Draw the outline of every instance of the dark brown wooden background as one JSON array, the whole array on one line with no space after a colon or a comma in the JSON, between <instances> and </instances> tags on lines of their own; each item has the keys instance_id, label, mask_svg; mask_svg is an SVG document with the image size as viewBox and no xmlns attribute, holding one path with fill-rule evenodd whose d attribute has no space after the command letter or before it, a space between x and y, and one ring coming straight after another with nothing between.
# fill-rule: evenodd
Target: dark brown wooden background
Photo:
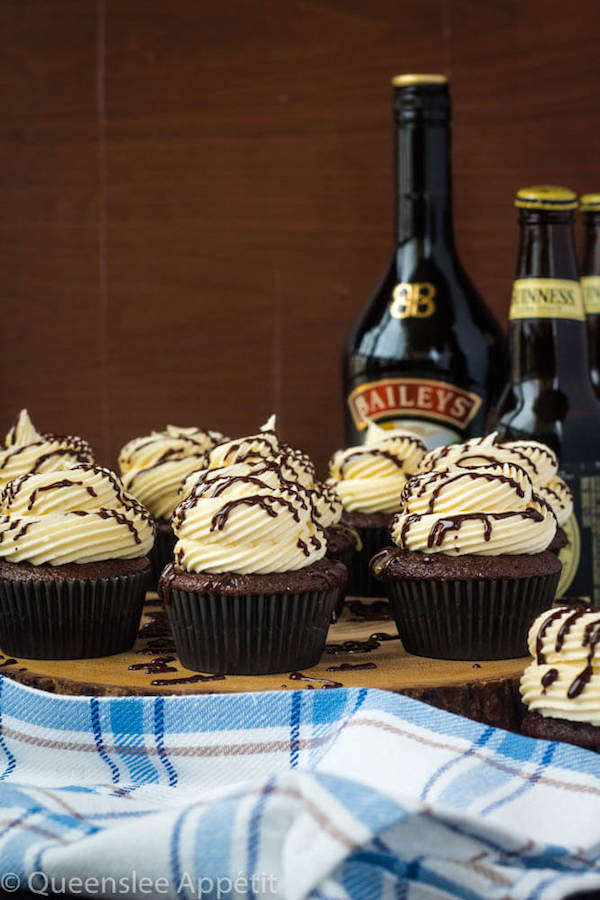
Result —
<instances>
[{"instance_id":1,"label":"dark brown wooden background","mask_svg":"<svg viewBox=\"0 0 600 900\"><path fill-rule=\"evenodd\" d=\"M167 422L218 428L235 435L252 431L275 409L285 438L307 449L321 462L342 441L339 358L344 335L381 273L391 248L392 180L390 75L404 71L444 71L451 75L455 107L454 163L457 234L464 262L498 316L505 319L517 238L511 197L519 185L543 182L566 183L581 192L600 189L600 25L596 0L512 0L478 3L473 0L234 0L0 0L0 210L1 358L0 429L7 429L20 405L27 405L41 428L80 433L94 443L99 461L112 461L123 441Z\"/></svg>"}]
</instances>

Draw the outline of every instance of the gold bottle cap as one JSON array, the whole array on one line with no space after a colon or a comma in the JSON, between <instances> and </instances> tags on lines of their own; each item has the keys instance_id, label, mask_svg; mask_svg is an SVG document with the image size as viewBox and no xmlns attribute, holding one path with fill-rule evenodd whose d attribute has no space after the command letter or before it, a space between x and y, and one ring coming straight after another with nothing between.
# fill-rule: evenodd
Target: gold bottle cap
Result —
<instances>
[{"instance_id":1,"label":"gold bottle cap","mask_svg":"<svg viewBox=\"0 0 600 900\"><path fill-rule=\"evenodd\" d=\"M518 191L515 200L515 206L521 208L539 209L560 211L573 209L577 208L577 195L569 188L551 185L542 185L522 188Z\"/></svg>"},{"instance_id":2,"label":"gold bottle cap","mask_svg":"<svg viewBox=\"0 0 600 900\"><path fill-rule=\"evenodd\" d=\"M587 193L589 194L582 195L580 199L580 208L583 212L590 211L600 211L600 193Z\"/></svg>"},{"instance_id":3,"label":"gold bottle cap","mask_svg":"<svg viewBox=\"0 0 600 900\"><path fill-rule=\"evenodd\" d=\"M391 83L395 87L402 87L423 84L444 84L448 83L448 77L442 74L403 74L394 76Z\"/></svg>"}]
</instances>

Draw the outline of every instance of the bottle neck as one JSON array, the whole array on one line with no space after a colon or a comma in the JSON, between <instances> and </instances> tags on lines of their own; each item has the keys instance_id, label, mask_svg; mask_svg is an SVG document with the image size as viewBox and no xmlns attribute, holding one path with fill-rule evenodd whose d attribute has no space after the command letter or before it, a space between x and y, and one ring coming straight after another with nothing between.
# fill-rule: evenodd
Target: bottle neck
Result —
<instances>
[{"instance_id":1,"label":"bottle neck","mask_svg":"<svg viewBox=\"0 0 600 900\"><path fill-rule=\"evenodd\" d=\"M413 122L398 122L396 126L395 143L396 177L396 201L395 234L398 247L412 245L416 255L428 257L436 250L444 249L452 251L454 247L452 215L450 152L450 131L449 122L417 120Z\"/></svg>"},{"instance_id":2,"label":"bottle neck","mask_svg":"<svg viewBox=\"0 0 600 900\"><path fill-rule=\"evenodd\" d=\"M582 257L581 276L600 276L600 213L596 212L584 213L584 239Z\"/></svg>"},{"instance_id":3,"label":"bottle neck","mask_svg":"<svg viewBox=\"0 0 600 900\"><path fill-rule=\"evenodd\" d=\"M552 286L545 283L539 287L533 284L531 289L540 304L540 315L527 318L511 318L510 336L513 384L529 380L542 381L556 389L565 390L572 395L579 389L583 392L587 391L589 379L588 349L585 320L559 315L553 317L547 315L548 304L553 303ZM571 282L573 287L558 284L556 288L559 295L566 290L578 297L580 288L573 229L573 212L550 213L531 210L520 210L521 231L516 273L516 279L547 279Z\"/></svg>"},{"instance_id":4,"label":"bottle neck","mask_svg":"<svg viewBox=\"0 0 600 900\"><path fill-rule=\"evenodd\" d=\"M573 231L572 213L557 213L542 215L538 212L523 209L520 215L521 229L516 278L548 278L578 281L579 277Z\"/></svg>"}]
</instances>

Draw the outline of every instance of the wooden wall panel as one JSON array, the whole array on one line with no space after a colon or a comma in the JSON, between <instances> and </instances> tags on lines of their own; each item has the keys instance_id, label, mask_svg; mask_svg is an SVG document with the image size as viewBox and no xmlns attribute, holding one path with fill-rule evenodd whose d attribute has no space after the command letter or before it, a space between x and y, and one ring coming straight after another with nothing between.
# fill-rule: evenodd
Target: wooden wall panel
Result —
<instances>
[{"instance_id":1,"label":"wooden wall panel","mask_svg":"<svg viewBox=\"0 0 600 900\"><path fill-rule=\"evenodd\" d=\"M0 7L0 96L4 113L0 126L0 256L2 295L0 428L8 426L20 405L27 404L42 428L79 431L94 443L100 460L111 462L125 439L166 423L201 424L235 434L249 432L276 409L284 438L307 448L321 464L342 439L339 361L343 337L382 272L391 249L392 179L390 76L398 71L445 71L451 74L455 109L454 152L456 228L463 261L498 316L505 319L516 245L513 191L525 182L565 182L580 191L600 188L598 110L600 103L599 25L594 0L579 0L567 6L554 0L511 0L478 4L465 0L370 0L288 0L234 0L227 4L176 0L7 0Z\"/></svg>"}]
</instances>

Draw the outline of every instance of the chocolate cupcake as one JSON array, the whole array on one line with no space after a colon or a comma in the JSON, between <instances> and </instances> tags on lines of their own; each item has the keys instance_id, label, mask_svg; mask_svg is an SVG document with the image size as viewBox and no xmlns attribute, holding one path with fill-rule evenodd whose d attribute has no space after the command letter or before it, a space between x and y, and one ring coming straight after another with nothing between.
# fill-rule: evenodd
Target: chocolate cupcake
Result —
<instances>
[{"instance_id":1,"label":"chocolate cupcake","mask_svg":"<svg viewBox=\"0 0 600 900\"><path fill-rule=\"evenodd\" d=\"M312 666L318 662L324 646L331 613L347 578L343 564L325 558L326 537L316 521L310 496L300 485L281 478L280 468L274 460L263 459L258 467L241 463L206 472L174 512L172 523L177 539L174 564L165 568L158 588L166 604L181 662L191 670L227 674L265 674Z\"/></svg>"},{"instance_id":2,"label":"chocolate cupcake","mask_svg":"<svg viewBox=\"0 0 600 900\"><path fill-rule=\"evenodd\" d=\"M0 451L0 490L10 481L22 475L62 470L76 465L94 463L92 451L88 443L80 437L72 436L63 436L39 432L32 423L27 410L22 409L15 424L6 435L4 449Z\"/></svg>"},{"instance_id":3,"label":"chocolate cupcake","mask_svg":"<svg viewBox=\"0 0 600 900\"><path fill-rule=\"evenodd\" d=\"M427 448L419 437L407 431L387 431L373 423L369 423L365 445L337 451L329 462L330 476L329 483L333 485L341 500L344 510L341 522L357 533L360 540L360 550L354 554L350 562L347 591L349 595L378 597L385 596L384 586L369 573L369 562L373 555L390 543L389 528L394 515L400 508L401 492L409 477L416 472Z\"/></svg>"},{"instance_id":4,"label":"chocolate cupcake","mask_svg":"<svg viewBox=\"0 0 600 900\"><path fill-rule=\"evenodd\" d=\"M172 560L175 538L170 523L170 518L175 507L181 498L178 493L186 477L191 473L208 466L208 451L225 439L220 433L196 428L186 428L168 425L165 430L131 440L121 449L118 462L123 484L151 513L156 521L156 538L150 557L155 585L164 566Z\"/></svg>"},{"instance_id":5,"label":"chocolate cupcake","mask_svg":"<svg viewBox=\"0 0 600 900\"><path fill-rule=\"evenodd\" d=\"M556 520L549 505L536 495L526 470L508 463L497 466L423 473L408 481L402 493L402 511L394 518L391 531L395 546L386 548L372 559L371 572L386 588L399 634L407 651L418 655L452 659L496 659L522 656L526 650L526 624L553 601L561 569L557 556L546 550L556 529Z\"/></svg>"},{"instance_id":6,"label":"chocolate cupcake","mask_svg":"<svg viewBox=\"0 0 600 900\"><path fill-rule=\"evenodd\" d=\"M59 659L103 656L123 651L134 645L151 567L146 556L153 543L153 523L149 512L124 490L116 475L107 469L82 464L64 471L24 475L8 483L0 496L0 646L3 652L17 657Z\"/></svg>"},{"instance_id":7,"label":"chocolate cupcake","mask_svg":"<svg viewBox=\"0 0 600 900\"><path fill-rule=\"evenodd\" d=\"M600 613L585 605L563 605L539 615L530 627L528 638L529 650L533 659L521 677L520 692L526 709L521 728L523 734L540 739L570 743L600 753L600 658L596 652L600 642Z\"/></svg>"}]
</instances>

